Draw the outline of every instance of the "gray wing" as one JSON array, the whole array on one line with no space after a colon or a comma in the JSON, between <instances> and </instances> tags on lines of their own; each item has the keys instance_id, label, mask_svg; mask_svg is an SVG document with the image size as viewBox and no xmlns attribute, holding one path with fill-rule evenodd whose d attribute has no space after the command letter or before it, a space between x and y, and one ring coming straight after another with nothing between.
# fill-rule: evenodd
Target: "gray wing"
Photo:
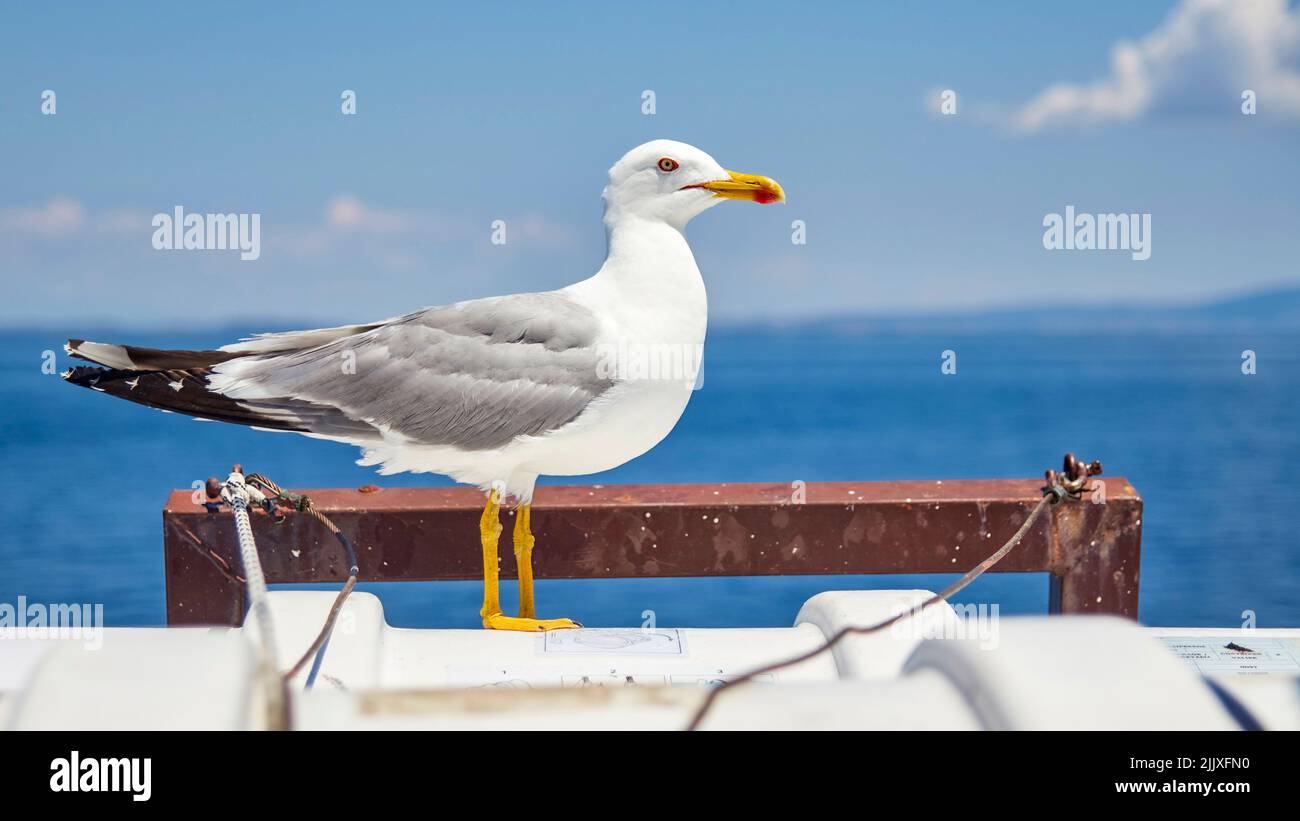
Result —
<instances>
[{"instance_id":1,"label":"gray wing","mask_svg":"<svg viewBox=\"0 0 1300 821\"><path fill-rule=\"evenodd\" d=\"M385 428L421 443L479 450L503 446L519 435L540 435L569 423L614 383L604 371L595 342L599 326L595 314L558 291L477 300L423 310L311 348L237 359L217 366L210 381L214 389L257 412L322 435L354 439L377 439Z\"/></svg>"}]
</instances>

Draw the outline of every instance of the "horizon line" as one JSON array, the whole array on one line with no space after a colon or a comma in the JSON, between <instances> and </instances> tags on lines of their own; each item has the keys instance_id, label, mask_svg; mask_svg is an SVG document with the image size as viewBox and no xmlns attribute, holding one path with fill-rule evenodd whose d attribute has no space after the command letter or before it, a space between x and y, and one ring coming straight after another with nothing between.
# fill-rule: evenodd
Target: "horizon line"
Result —
<instances>
[{"instance_id":1,"label":"horizon line","mask_svg":"<svg viewBox=\"0 0 1300 821\"><path fill-rule=\"evenodd\" d=\"M710 325L723 328L741 328L749 326L797 326L815 323L838 323L867 322L890 323L908 321L923 322L943 320L975 321L1001 319L1051 311L1087 312L1091 317L1108 310L1127 316L1144 312L1177 313L1210 311L1240 303L1282 296L1294 296L1300 301L1300 282L1292 284L1225 292L1212 298L1182 301L1124 301L1054 302L1041 301L962 308L905 308L870 311L823 312L784 316L763 314L710 317ZM158 333L177 331L213 331L247 327L290 330L329 327L371 320L265 314L250 314L246 318L226 317L197 323L178 319L173 323L143 323L106 317L76 316L14 322L0 317L0 333L36 331L43 332L74 326L80 329L140 331Z\"/></svg>"}]
</instances>

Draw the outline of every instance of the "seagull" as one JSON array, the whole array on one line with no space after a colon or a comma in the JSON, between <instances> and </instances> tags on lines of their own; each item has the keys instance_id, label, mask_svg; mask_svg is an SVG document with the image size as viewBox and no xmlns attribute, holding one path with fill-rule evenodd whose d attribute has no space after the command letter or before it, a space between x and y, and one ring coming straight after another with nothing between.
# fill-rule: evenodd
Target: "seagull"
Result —
<instances>
[{"instance_id":1,"label":"seagull","mask_svg":"<svg viewBox=\"0 0 1300 821\"><path fill-rule=\"evenodd\" d=\"M480 488L487 496L480 523L484 584L481 624L490 630L539 631L579 627L571 618L537 619L533 592L530 511L538 475L575 476L610 470L650 450L672 430L690 399L706 333L707 299L703 280L683 232L690 219L726 199L771 204L785 200L783 188L769 177L727 171L706 152L680 141L654 140L632 149L612 166L603 196L608 255L595 275L558 290L478 299L427 308L381 322L253 336L214 350L168 350L71 339L64 348L72 356L104 367L78 366L62 374L67 381L140 404L197 417L353 444L362 449L361 465L378 467L380 473L437 473ZM499 511L512 499L517 503L513 537L521 593L518 617L503 614L499 595L498 541L503 530Z\"/></svg>"}]
</instances>

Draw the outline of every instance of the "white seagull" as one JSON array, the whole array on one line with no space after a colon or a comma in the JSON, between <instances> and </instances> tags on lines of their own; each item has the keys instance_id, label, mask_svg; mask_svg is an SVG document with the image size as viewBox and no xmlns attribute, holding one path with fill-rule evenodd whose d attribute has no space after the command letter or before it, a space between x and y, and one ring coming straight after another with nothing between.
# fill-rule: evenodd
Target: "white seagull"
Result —
<instances>
[{"instance_id":1,"label":"white seagull","mask_svg":"<svg viewBox=\"0 0 1300 821\"><path fill-rule=\"evenodd\" d=\"M364 450L359 464L380 466L380 473L437 473L482 488L488 497L480 525L485 587L481 616L485 628L532 631L580 626L570 619L536 619L532 585L530 507L538 475L587 475L616 467L648 451L671 431L689 402L695 375L661 363L697 363L707 331L706 288L682 230L693 217L725 199L770 203L784 201L782 186L767 177L726 171L709 154L679 141L655 140L632 149L611 168L603 196L608 256L596 275L559 290L480 299L428 308L383 322L258 336L211 351L167 350L72 340L65 347L71 355L106 367L77 366L63 375L68 381L138 403L203 418L351 443ZM520 616L501 613L497 545L502 528L499 511L509 496L518 501L513 540L519 567Z\"/></svg>"}]
</instances>

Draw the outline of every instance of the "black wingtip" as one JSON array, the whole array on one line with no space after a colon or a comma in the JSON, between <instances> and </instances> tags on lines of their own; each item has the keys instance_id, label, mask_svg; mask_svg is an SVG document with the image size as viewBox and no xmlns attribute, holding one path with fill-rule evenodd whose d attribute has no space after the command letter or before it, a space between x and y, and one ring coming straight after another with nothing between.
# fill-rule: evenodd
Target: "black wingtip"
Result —
<instances>
[{"instance_id":1,"label":"black wingtip","mask_svg":"<svg viewBox=\"0 0 1300 821\"><path fill-rule=\"evenodd\" d=\"M64 371L61 375L64 380L82 387L94 387L101 377L112 372L108 369L90 366L76 366Z\"/></svg>"}]
</instances>

